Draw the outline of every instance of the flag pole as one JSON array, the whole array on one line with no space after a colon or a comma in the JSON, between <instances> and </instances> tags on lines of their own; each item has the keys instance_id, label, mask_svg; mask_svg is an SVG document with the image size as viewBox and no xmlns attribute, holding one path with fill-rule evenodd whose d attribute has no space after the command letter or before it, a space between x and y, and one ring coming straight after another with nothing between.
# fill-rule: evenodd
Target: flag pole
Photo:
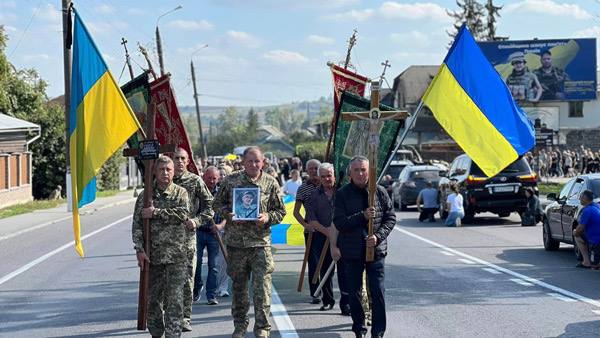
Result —
<instances>
[{"instance_id":1,"label":"flag pole","mask_svg":"<svg viewBox=\"0 0 600 338\"><path fill-rule=\"evenodd\" d=\"M66 202L68 212L72 212L72 194L71 183L70 160L70 137L69 133L70 129L71 82L71 76L72 64L71 51L72 41L71 8L72 4L71 0L62 0L62 15L63 37L63 52L64 74L64 96L65 132L66 172L66 180L67 204Z\"/></svg>"},{"instance_id":2,"label":"flag pole","mask_svg":"<svg viewBox=\"0 0 600 338\"><path fill-rule=\"evenodd\" d=\"M386 171L394 157L399 148L403 143L409 131L412 127L416 121L423 107L423 101L421 100L415 111L412 115L410 120L405 124L404 130L391 155L389 156L387 161L385 165L382 169L378 178L377 183L381 181Z\"/></svg>"}]
</instances>

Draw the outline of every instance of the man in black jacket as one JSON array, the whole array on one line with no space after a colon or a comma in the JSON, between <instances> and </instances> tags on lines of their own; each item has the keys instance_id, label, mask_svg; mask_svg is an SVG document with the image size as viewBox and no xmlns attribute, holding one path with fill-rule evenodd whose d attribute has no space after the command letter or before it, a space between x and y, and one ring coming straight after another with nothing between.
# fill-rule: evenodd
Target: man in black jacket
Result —
<instances>
[{"instance_id":1,"label":"man in black jacket","mask_svg":"<svg viewBox=\"0 0 600 338\"><path fill-rule=\"evenodd\" d=\"M350 182L336 192L334 207L334 225L339 230L338 245L346 271L347 285L350 298L350 305L353 322L352 329L358 337L366 337L365 316L360 301L360 292L362 285L362 275L366 268L367 282L372 301L372 322L371 337L383 337L386 326L386 319L384 293L384 268L387 251L387 238L395 225L396 219L391 200L386 192L382 187L378 186L375 201L375 207L368 207L368 189L369 163L367 158L358 155L350 161L349 168ZM366 263L366 246L375 247L375 257L373 262ZM368 222L369 218L373 218L374 236L368 236Z\"/></svg>"}]
</instances>

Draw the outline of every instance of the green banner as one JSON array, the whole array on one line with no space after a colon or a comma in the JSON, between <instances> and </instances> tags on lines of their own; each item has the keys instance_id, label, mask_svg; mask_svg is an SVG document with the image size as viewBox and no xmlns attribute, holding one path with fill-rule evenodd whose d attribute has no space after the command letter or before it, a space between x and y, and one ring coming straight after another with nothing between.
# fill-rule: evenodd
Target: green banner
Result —
<instances>
[{"instance_id":1,"label":"green banner","mask_svg":"<svg viewBox=\"0 0 600 338\"><path fill-rule=\"evenodd\" d=\"M149 106L150 98L150 89L148 75L146 71L144 73L138 76L121 87L121 89L141 125L144 127ZM139 141L143 138L141 133L137 132L127 140L128 147L134 149L138 148ZM136 163L142 176L144 175L144 167L143 162L136 158Z\"/></svg>"},{"instance_id":2,"label":"green banner","mask_svg":"<svg viewBox=\"0 0 600 338\"><path fill-rule=\"evenodd\" d=\"M370 110L370 100L353 94L348 92L343 92L341 99L341 111L338 115L335 134L332 158L335 169L336 176L336 180L340 185L348 182L347 177L347 170L349 162L352 157L360 155L367 157L368 147L369 121L357 121L343 121L341 112L365 112ZM399 130L404 126L404 121L389 120L383 122L380 130L377 178L393 150ZM397 109L384 105L379 106L380 111L392 111Z\"/></svg>"}]
</instances>

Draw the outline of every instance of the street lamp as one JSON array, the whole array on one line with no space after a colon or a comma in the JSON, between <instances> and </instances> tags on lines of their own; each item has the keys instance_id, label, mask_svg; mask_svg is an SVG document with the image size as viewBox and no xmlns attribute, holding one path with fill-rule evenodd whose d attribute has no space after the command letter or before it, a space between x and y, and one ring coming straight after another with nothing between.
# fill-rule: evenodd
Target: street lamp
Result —
<instances>
[{"instance_id":1,"label":"street lamp","mask_svg":"<svg viewBox=\"0 0 600 338\"><path fill-rule=\"evenodd\" d=\"M155 32L156 36L157 49L158 53L161 76L165 75L163 58L162 47L159 29L159 20L163 17L169 14L182 8L184 7L182 5L178 5L177 7L162 14L157 18L156 24L156 28Z\"/></svg>"},{"instance_id":2,"label":"street lamp","mask_svg":"<svg viewBox=\"0 0 600 338\"><path fill-rule=\"evenodd\" d=\"M209 46L206 44L199 48L191 54L191 60L190 64L191 68L191 73L194 93L194 97L198 124L199 130L199 146L202 152L203 159L207 159L207 155L206 146L204 142L203 135L200 111L198 100L198 96L196 84L195 71L193 60L194 55L200 51Z\"/></svg>"}]
</instances>

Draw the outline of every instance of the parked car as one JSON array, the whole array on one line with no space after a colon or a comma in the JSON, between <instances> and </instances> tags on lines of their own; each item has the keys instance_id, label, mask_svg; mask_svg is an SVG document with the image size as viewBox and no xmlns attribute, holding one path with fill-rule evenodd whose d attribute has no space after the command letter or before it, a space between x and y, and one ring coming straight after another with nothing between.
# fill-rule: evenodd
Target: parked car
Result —
<instances>
[{"instance_id":1,"label":"parked car","mask_svg":"<svg viewBox=\"0 0 600 338\"><path fill-rule=\"evenodd\" d=\"M387 171L386 169L386 174L390 175L394 181L395 182L397 182L401 172L407 166L413 165L413 162L408 160L401 160L399 161L393 160L388 167Z\"/></svg>"},{"instance_id":2,"label":"parked car","mask_svg":"<svg viewBox=\"0 0 600 338\"><path fill-rule=\"evenodd\" d=\"M440 177L440 170L437 166L427 165L411 165L404 168L400 174L397 182L394 183L392 187L393 190L392 195L394 206L402 211L405 211L409 205L415 205L417 197L420 191L425 188L428 181L432 182L435 188L437 187Z\"/></svg>"},{"instance_id":3,"label":"parked car","mask_svg":"<svg viewBox=\"0 0 600 338\"><path fill-rule=\"evenodd\" d=\"M532 187L538 194L537 181L537 176L523 157L518 159L494 177L487 177L477 165L465 153L455 158L449 169L449 176L441 179L439 184L446 184L457 183L464 198L465 215L464 222L470 222L477 213L488 212L496 213L501 217L507 217L513 212L522 213L526 208L525 188Z\"/></svg>"},{"instance_id":4,"label":"parked car","mask_svg":"<svg viewBox=\"0 0 600 338\"><path fill-rule=\"evenodd\" d=\"M553 251L558 249L561 242L569 244L574 244L573 231L577 224L577 220L581 209L579 198L581 194L584 190L591 190L594 194L595 202L600 201L600 174L588 174L577 176L566 183L563 187L558 196L553 193L547 195L547 199L553 201L544 209L543 224L543 240L544 248L549 251Z\"/></svg>"}]
</instances>

